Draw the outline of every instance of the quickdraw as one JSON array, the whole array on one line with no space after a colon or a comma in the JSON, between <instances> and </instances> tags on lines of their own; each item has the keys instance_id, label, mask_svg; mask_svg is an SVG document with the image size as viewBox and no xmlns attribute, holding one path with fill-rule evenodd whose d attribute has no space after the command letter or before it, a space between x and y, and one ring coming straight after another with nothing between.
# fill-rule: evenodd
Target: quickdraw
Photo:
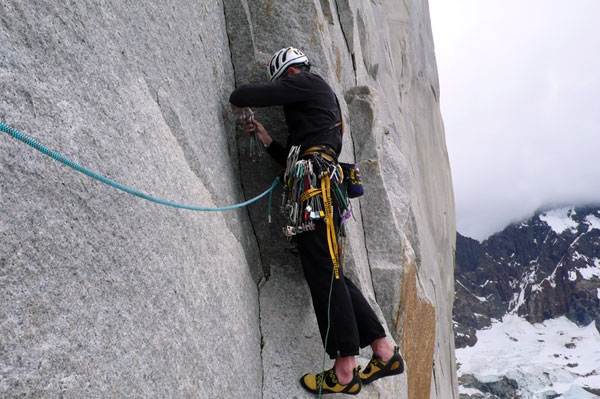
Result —
<instances>
[{"instance_id":1,"label":"quickdraw","mask_svg":"<svg viewBox=\"0 0 600 399\"><path fill-rule=\"evenodd\" d=\"M256 136L256 125L254 125L254 129L250 135L249 153L249 157L253 163L257 161L257 157L260 158L264 157L265 153L264 145ZM254 123L254 113L250 107L246 107L244 108L238 108L233 111L235 117L238 125L241 130L249 123Z\"/></svg>"}]
</instances>

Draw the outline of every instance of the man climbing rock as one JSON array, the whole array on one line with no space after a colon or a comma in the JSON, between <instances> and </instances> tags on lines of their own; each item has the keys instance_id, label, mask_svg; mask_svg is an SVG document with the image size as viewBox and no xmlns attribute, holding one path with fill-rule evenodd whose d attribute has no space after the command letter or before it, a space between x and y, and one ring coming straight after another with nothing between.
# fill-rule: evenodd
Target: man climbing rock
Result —
<instances>
[{"instance_id":1,"label":"man climbing rock","mask_svg":"<svg viewBox=\"0 0 600 399\"><path fill-rule=\"evenodd\" d=\"M305 278L309 286L321 336L326 352L335 361L332 369L314 374L305 374L300 380L301 385L311 393L335 393L358 394L362 386L383 377L400 374L405 370L402 357L387 339L382 325L359 289L346 277L340 264L337 242L341 220L340 190L333 190L342 181L337 159L342 149L342 115L336 96L325 80L311 71L309 61L304 52L290 46L276 52L267 65L268 83L242 85L232 92L229 100L235 113L247 107L283 106L289 135L285 146L272 139L263 125L252 118L246 125L246 132L254 135L266 148L267 153L285 167L285 184L288 195L289 224L285 234L294 237L298 248ZM373 357L363 372L358 371L355 358L360 349L370 345L373 351Z\"/></svg>"}]
</instances>

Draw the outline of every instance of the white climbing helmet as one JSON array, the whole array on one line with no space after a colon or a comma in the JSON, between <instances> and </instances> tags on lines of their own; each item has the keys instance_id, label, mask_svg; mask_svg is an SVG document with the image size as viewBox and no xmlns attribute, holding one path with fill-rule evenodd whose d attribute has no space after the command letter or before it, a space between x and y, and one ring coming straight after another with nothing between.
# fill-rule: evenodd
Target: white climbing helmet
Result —
<instances>
[{"instance_id":1,"label":"white climbing helmet","mask_svg":"<svg viewBox=\"0 0 600 399\"><path fill-rule=\"evenodd\" d=\"M289 66L299 64L303 64L306 66L310 66L309 60L302 51L292 47L288 47L280 50L275 53L267 65L267 73L269 81L273 81L282 75Z\"/></svg>"}]
</instances>

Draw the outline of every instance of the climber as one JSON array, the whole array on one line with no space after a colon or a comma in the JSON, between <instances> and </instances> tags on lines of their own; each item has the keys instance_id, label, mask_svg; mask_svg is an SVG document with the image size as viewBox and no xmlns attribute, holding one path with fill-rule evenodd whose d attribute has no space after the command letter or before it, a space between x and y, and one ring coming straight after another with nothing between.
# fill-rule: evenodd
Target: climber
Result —
<instances>
[{"instance_id":1,"label":"climber","mask_svg":"<svg viewBox=\"0 0 600 399\"><path fill-rule=\"evenodd\" d=\"M343 267L338 270L339 275L333 276L334 266L337 254L330 250L331 238L326 218L316 215L309 228L291 231L298 248L305 278L309 286L321 336L326 352L335 361L332 369L315 374L305 374L300 380L301 385L311 393L338 393L357 394L363 385L384 377L403 373L404 363L397 347L393 347L387 339L383 326L360 291L343 273ZM334 170L342 148L341 125L342 115L334 92L324 79L310 71L310 62L303 52L293 47L287 47L276 52L267 65L268 82L242 85L231 93L229 100L234 113L248 107L282 106L289 133L285 147L270 136L264 126L254 119L248 121L245 129L250 134L254 134L266 148L267 153L283 166L287 166L286 175L290 168L290 159L302 161L312 160L307 164L325 170ZM370 345L373 351L373 356L363 373L357 368L355 356L359 354L359 349ZM336 237L339 229L340 217L337 209L331 210ZM325 192L314 206L324 207L324 198L330 194ZM323 184L330 184L321 180L317 191L321 192ZM291 156L295 150L297 159Z\"/></svg>"}]
</instances>

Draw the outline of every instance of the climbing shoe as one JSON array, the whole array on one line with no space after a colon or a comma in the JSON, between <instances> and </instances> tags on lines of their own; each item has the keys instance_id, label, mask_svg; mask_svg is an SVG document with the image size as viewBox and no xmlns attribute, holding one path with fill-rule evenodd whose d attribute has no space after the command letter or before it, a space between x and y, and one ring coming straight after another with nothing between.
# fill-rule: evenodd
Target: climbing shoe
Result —
<instances>
[{"instance_id":1,"label":"climbing shoe","mask_svg":"<svg viewBox=\"0 0 600 399\"><path fill-rule=\"evenodd\" d=\"M394 347L394 354L389 361L385 362L382 361L380 355L374 354L364 371L359 373L360 378L363 384L369 384L377 379L389 376L401 374L404 370L404 362L402 357L399 353L399 347Z\"/></svg>"},{"instance_id":2,"label":"climbing shoe","mask_svg":"<svg viewBox=\"0 0 600 399\"><path fill-rule=\"evenodd\" d=\"M333 368L318 374L305 374L300 380L301 385L308 391L315 394L326 394L341 393L355 395L360 392L362 385L357 369L354 369L353 378L348 384L342 386L338 381Z\"/></svg>"}]
</instances>

